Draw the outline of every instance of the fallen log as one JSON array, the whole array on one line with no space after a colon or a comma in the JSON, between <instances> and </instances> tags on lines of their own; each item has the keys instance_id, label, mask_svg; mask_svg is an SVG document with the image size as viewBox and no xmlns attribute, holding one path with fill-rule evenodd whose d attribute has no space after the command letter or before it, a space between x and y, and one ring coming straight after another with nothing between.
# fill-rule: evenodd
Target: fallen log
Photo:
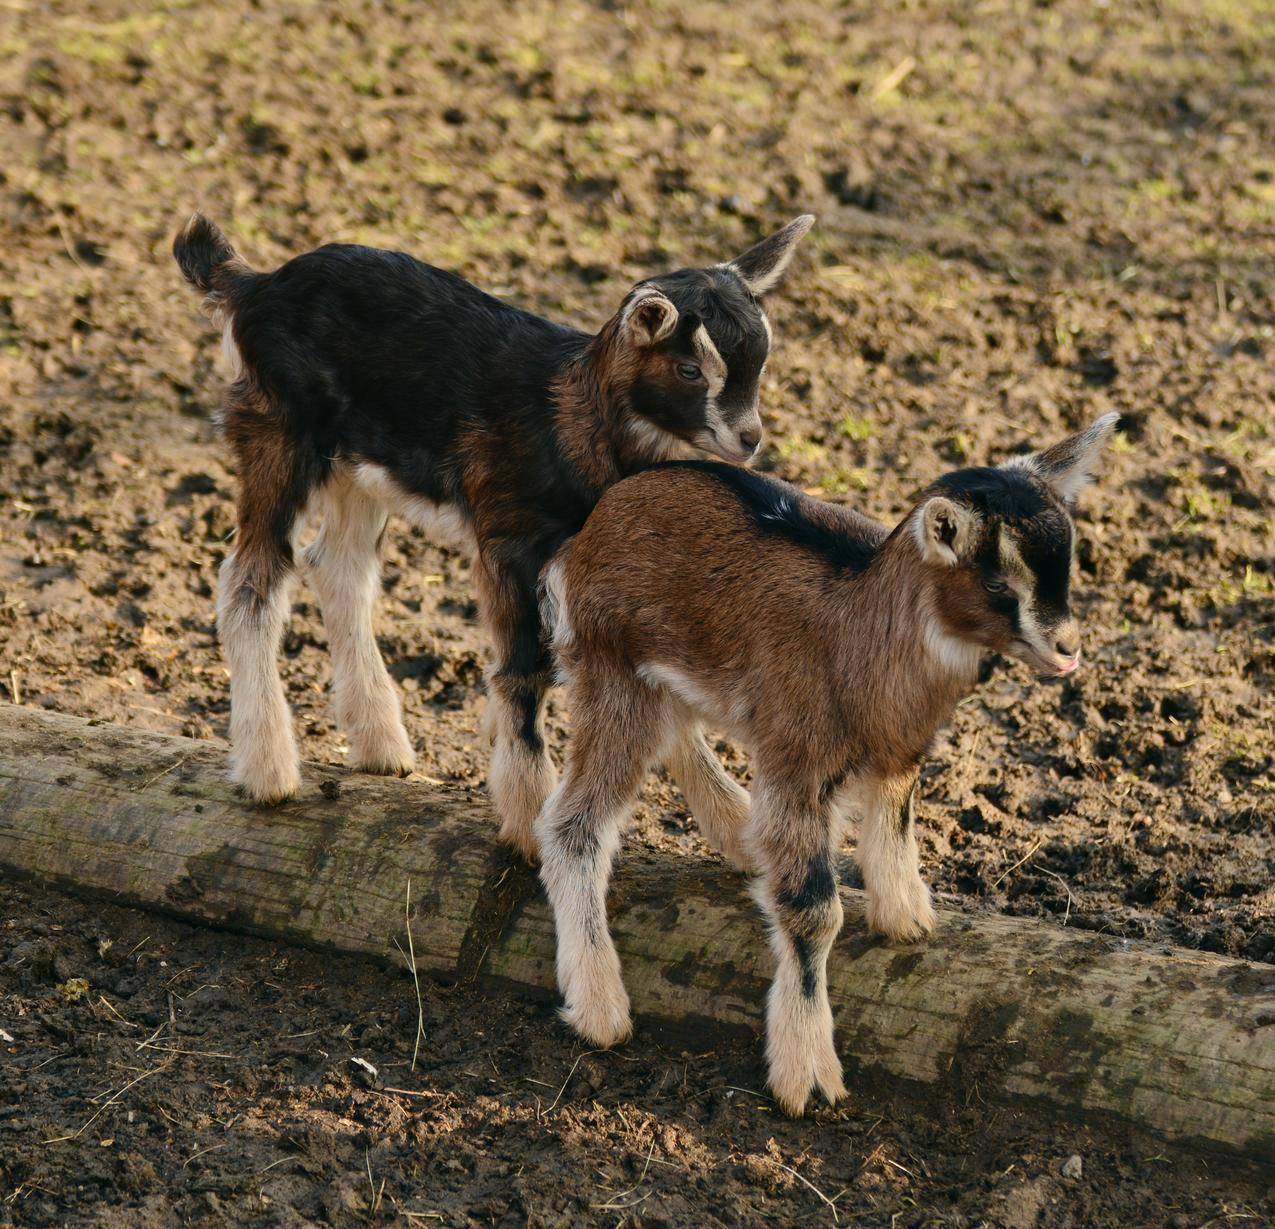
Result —
<instances>
[{"instance_id":1,"label":"fallen log","mask_svg":"<svg viewBox=\"0 0 1275 1229\"><path fill-rule=\"evenodd\" d=\"M12 706L0 706L0 869L211 925L367 955L402 966L409 888L412 944L420 972L543 996L554 986L554 926L534 873L491 843L495 825L484 799L471 791L368 777L329 767L307 765L302 797L273 809L248 806L227 785L224 745L168 737ZM829 989L849 1081L876 1073L992 1100L1044 1102L1070 1113L1103 1112L1177 1140L1196 1140L1272 1161L1275 1156L1275 967L1144 945L1037 922L943 910L938 934L927 944L893 948L865 935L861 893L843 888L847 924L830 960ZM630 854L621 859L610 900L612 926L637 1018L681 1030L758 1030L772 960L741 877L704 863Z\"/></svg>"}]
</instances>

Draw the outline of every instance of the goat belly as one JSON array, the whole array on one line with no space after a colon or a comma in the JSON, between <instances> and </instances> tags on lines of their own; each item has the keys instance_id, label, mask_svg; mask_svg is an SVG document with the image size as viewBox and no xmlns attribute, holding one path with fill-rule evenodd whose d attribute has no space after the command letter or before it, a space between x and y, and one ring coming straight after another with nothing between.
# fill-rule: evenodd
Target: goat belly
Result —
<instances>
[{"instance_id":1,"label":"goat belly","mask_svg":"<svg viewBox=\"0 0 1275 1229\"><path fill-rule=\"evenodd\" d=\"M473 529L469 518L459 504L435 501L405 489L384 466L369 462L359 462L352 467L351 476L360 489L383 505L388 511L401 516L412 525L420 529L438 544L448 546L472 555L475 547Z\"/></svg>"}]
</instances>

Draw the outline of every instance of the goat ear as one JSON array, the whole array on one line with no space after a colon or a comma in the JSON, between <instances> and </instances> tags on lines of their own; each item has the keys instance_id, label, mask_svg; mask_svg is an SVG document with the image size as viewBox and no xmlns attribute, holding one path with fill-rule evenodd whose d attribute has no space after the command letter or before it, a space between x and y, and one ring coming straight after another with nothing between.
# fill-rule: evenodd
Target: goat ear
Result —
<instances>
[{"instance_id":1,"label":"goat ear","mask_svg":"<svg viewBox=\"0 0 1275 1229\"><path fill-rule=\"evenodd\" d=\"M621 328L635 345L646 347L654 345L671 335L677 326L679 316L677 308L664 294L652 288L639 290L625 307L621 319Z\"/></svg>"},{"instance_id":2,"label":"goat ear","mask_svg":"<svg viewBox=\"0 0 1275 1229\"><path fill-rule=\"evenodd\" d=\"M1093 479L1098 456L1109 442L1119 421L1119 415L1113 412L1103 415L1083 431L1045 450L1015 458L1005 463L1004 468L1021 468L1037 474L1069 506L1074 503L1077 496Z\"/></svg>"},{"instance_id":3,"label":"goat ear","mask_svg":"<svg viewBox=\"0 0 1275 1229\"><path fill-rule=\"evenodd\" d=\"M754 296L764 295L778 283L791 259L797 244L809 231L815 220L813 215L805 214L796 218L779 231L756 244L729 263L728 267L736 273Z\"/></svg>"},{"instance_id":4,"label":"goat ear","mask_svg":"<svg viewBox=\"0 0 1275 1229\"><path fill-rule=\"evenodd\" d=\"M931 562L954 566L966 556L972 547L978 526L978 515L971 508L942 496L933 496L923 505L916 522L916 533L922 556Z\"/></svg>"}]
</instances>

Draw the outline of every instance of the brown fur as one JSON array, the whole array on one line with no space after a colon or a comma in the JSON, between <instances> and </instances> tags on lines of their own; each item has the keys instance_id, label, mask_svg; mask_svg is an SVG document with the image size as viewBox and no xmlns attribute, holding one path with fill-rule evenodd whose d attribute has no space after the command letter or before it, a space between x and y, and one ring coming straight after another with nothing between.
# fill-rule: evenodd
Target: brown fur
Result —
<instances>
[{"instance_id":1,"label":"brown fur","mask_svg":"<svg viewBox=\"0 0 1275 1229\"><path fill-rule=\"evenodd\" d=\"M281 414L274 411L267 397L249 382L239 381L229 390L223 415L223 431L235 458L240 484L236 508L237 518L234 553L246 575L253 577L251 588L238 593L239 600L266 600L273 586L293 568L292 534L309 492L298 466L297 450Z\"/></svg>"},{"instance_id":2,"label":"brown fur","mask_svg":"<svg viewBox=\"0 0 1275 1229\"><path fill-rule=\"evenodd\" d=\"M858 766L891 776L908 770L925 746L961 686L918 663L914 625L898 616L920 612L923 594L907 582L912 544L895 541L874 565L872 585L853 577L838 591L821 559L794 550L784 539L757 537L736 501L723 499L713 479L677 469L647 473L608 494L566 555L566 584L576 645L562 653L565 672L587 657L591 672L600 658L621 667L656 661L675 668L721 696L727 708L748 709L748 743L759 762L799 763L815 787ZM828 504L822 511L827 521L862 529L865 518ZM873 668L866 677L862 667L863 646L872 645ZM952 619L963 619L962 602L944 608ZM677 541L676 550L659 550L660 540ZM800 712L794 714L791 699L801 696ZM758 577L775 577L775 584L757 584Z\"/></svg>"}]
</instances>

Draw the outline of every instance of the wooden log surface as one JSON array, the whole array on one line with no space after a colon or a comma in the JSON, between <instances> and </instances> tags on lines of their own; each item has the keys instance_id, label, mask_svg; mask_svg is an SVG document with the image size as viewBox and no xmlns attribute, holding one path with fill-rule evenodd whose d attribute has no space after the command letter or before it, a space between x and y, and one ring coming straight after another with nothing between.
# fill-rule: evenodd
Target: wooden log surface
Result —
<instances>
[{"instance_id":1,"label":"wooden log surface","mask_svg":"<svg viewBox=\"0 0 1275 1229\"><path fill-rule=\"evenodd\" d=\"M225 781L225 745L174 738L8 705L0 707L0 869L63 887L221 927L364 954L402 966L409 882L412 938L419 970L437 976L544 996L554 987L554 924L534 873L491 842L495 822L481 793L306 766L302 796L275 809L247 806ZM891 947L865 934L862 893L842 888L847 923L830 960L829 988L846 1074L900 1078L994 1101L1041 1101L1073 1114L1100 1110L1176 1140L1195 1140L1275 1162L1275 967L1121 940L1043 922L941 910L939 932L926 944ZM705 862L629 853L620 859L610 899L611 922L637 1019L697 1033L759 1029L772 961L743 878Z\"/></svg>"}]
</instances>

